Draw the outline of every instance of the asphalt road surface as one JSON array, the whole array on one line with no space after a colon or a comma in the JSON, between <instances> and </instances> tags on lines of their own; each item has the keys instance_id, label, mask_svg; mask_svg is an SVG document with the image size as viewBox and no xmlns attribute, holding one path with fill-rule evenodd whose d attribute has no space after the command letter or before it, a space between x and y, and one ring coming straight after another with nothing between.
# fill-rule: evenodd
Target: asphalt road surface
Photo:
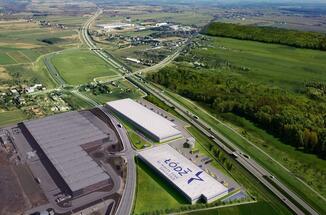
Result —
<instances>
[{"instance_id":1,"label":"asphalt road surface","mask_svg":"<svg viewBox=\"0 0 326 215\"><path fill-rule=\"evenodd\" d=\"M135 195L136 183L136 166L134 161L134 157L136 153L131 144L127 135L127 131L122 126L121 128L117 126L119 123L115 118L108 114L107 115L108 110L104 107L100 107L101 110L109 117L118 133L119 137L121 140L123 144L124 148L121 155L127 160L127 171L126 182L121 200L117 210L116 215L124 215L131 214L132 212L133 204Z\"/></svg>"},{"instance_id":2,"label":"asphalt road surface","mask_svg":"<svg viewBox=\"0 0 326 215\"><path fill-rule=\"evenodd\" d=\"M181 105L162 93L162 92L151 85L142 81L138 80L133 77L127 78L129 79L145 91L152 94L170 106L175 108L176 111L193 125L210 138L214 138L213 141L221 147L225 151L232 156L234 152L238 155L235 159L237 161L252 174L263 184L275 194L286 205L291 209L294 213L302 215L307 214L299 208L296 204L298 204L311 214L314 215L319 215L314 209L282 183L276 179L269 178L282 189L282 192L278 189L271 183L265 178L272 176L269 172L253 160L244 156L240 149L233 144L225 138L218 132L210 128L206 123L199 119L195 119L191 113L191 111ZM283 194L285 192L287 196ZM287 197L289 195L291 199Z\"/></svg>"},{"instance_id":3,"label":"asphalt road surface","mask_svg":"<svg viewBox=\"0 0 326 215\"><path fill-rule=\"evenodd\" d=\"M244 156L240 149L233 144L216 131L211 129L207 124L200 119L194 119L191 111L181 105L165 95L151 85L138 80L132 75L128 73L126 79L135 84L146 92L151 93L158 98L167 104L174 107L177 112L187 119L190 123L201 131L206 135L211 138L213 137L214 142L217 144L228 153L231 154L236 153L237 157L234 159L238 162L251 173L286 205L295 213L300 215L307 214L297 206L298 204L308 212L313 215L318 215L318 213L309 205L297 195L289 189L282 183L276 179L272 179L274 184L265 178L272 176L268 171L251 159ZM100 8L94 16L89 19L83 27L82 32L83 37L86 43L97 55L116 68L123 74L127 73L124 67L120 65L96 47L89 37L88 33L88 29L91 23L103 12ZM132 204L133 194L131 199L130 197L130 208ZM127 201L127 199L123 199L123 201ZM275 183L278 187L278 188L274 185ZM282 192L278 189L281 188Z\"/></svg>"}]
</instances>

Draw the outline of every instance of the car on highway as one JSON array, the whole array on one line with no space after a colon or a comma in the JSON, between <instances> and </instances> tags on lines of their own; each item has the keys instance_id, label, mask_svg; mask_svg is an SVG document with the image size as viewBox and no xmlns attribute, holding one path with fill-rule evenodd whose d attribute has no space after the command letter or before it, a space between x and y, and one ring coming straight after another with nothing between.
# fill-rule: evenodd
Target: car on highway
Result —
<instances>
[{"instance_id":1,"label":"car on highway","mask_svg":"<svg viewBox=\"0 0 326 215\"><path fill-rule=\"evenodd\" d=\"M244 157L248 159L250 159L250 156L246 154L243 154Z\"/></svg>"}]
</instances>

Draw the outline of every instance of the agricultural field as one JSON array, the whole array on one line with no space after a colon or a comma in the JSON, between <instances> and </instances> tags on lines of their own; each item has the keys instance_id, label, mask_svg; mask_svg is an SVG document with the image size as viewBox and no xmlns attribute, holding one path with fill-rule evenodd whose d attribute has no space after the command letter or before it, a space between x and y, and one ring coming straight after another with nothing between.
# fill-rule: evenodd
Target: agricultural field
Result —
<instances>
[{"instance_id":1,"label":"agricultural field","mask_svg":"<svg viewBox=\"0 0 326 215\"><path fill-rule=\"evenodd\" d=\"M7 73L12 77L11 80L7 80L9 84L26 84L30 85L40 83L47 87L48 88L53 88L55 85L52 79L48 73L48 72L44 66L41 61L37 61L35 64L31 64L11 65L5 66L6 72Z\"/></svg>"},{"instance_id":2,"label":"agricultural field","mask_svg":"<svg viewBox=\"0 0 326 215\"><path fill-rule=\"evenodd\" d=\"M16 43L18 43L18 48L23 46L26 48L34 48L42 46L49 45L50 44L43 40L56 38L58 41L54 43L61 45L69 43L76 42L76 40L69 38L73 35L77 35L77 32L73 30L64 30L53 28L49 28L41 27L35 23L26 23L26 25L20 29L19 28L5 29L1 28L1 23L0 26L1 31L0 34L0 39L2 46L7 45L3 43L8 43L7 47L11 42L11 46Z\"/></svg>"},{"instance_id":3,"label":"agricultural field","mask_svg":"<svg viewBox=\"0 0 326 215\"><path fill-rule=\"evenodd\" d=\"M50 15L52 16L40 17L39 16L38 20L44 20L48 21L52 24L64 24L68 29L73 28L71 29L75 29L79 27L85 23L85 21L90 17L85 15L83 16L72 16L64 15L60 16L56 15Z\"/></svg>"},{"instance_id":4,"label":"agricultural field","mask_svg":"<svg viewBox=\"0 0 326 215\"><path fill-rule=\"evenodd\" d=\"M3 127L3 126L13 124L24 120L27 119L27 116L23 111L19 110L14 110L10 111L6 111L0 112L0 126Z\"/></svg>"},{"instance_id":5,"label":"agricultural field","mask_svg":"<svg viewBox=\"0 0 326 215\"><path fill-rule=\"evenodd\" d=\"M56 55L52 58L52 62L63 78L68 84L76 85L91 82L96 78L104 76L116 76L117 74L114 68L109 66L106 62L101 59L87 49L75 49L73 50L68 50L60 53Z\"/></svg>"},{"instance_id":6,"label":"agricultural field","mask_svg":"<svg viewBox=\"0 0 326 215\"><path fill-rule=\"evenodd\" d=\"M237 17L227 18L222 16L215 21L228 23L232 23L244 25L266 26L271 27L283 28L297 30L316 32L322 32L326 33L326 26L324 22L325 17L323 16L318 17L302 16L290 16L271 10L264 10L264 16L248 16L244 19ZM225 12L229 14L229 11Z\"/></svg>"},{"instance_id":7,"label":"agricultural field","mask_svg":"<svg viewBox=\"0 0 326 215\"><path fill-rule=\"evenodd\" d=\"M156 11L146 12L141 12L141 8L140 10L135 9L133 12L128 14L128 17L130 17L133 23L145 22L149 20L155 20L158 22L170 22L182 24L186 25L190 25L203 26L210 22L213 18L214 10L205 10L207 9L193 10L189 9L184 11L172 12L166 12L160 9ZM109 23L113 21L119 21L124 20L125 17L121 10L120 15L119 14L112 17L108 16L104 16L98 19L96 23Z\"/></svg>"},{"instance_id":8,"label":"agricultural field","mask_svg":"<svg viewBox=\"0 0 326 215\"><path fill-rule=\"evenodd\" d=\"M326 73L324 69L326 66L326 52L307 49L300 49L282 45L268 44L258 42L237 40L235 39L210 37L207 46L193 50L193 54L211 61L215 60L218 63L223 63L227 62L232 65L239 67L247 68L249 71L237 72L238 73L233 72L230 74L242 77L248 80L268 84L272 86L277 86L295 91L300 90L306 81L326 81Z\"/></svg>"},{"instance_id":9,"label":"agricultural field","mask_svg":"<svg viewBox=\"0 0 326 215\"><path fill-rule=\"evenodd\" d=\"M42 27L35 22L28 22L24 20L13 22L0 22L0 65L31 63L37 60L37 58L44 54L56 51L61 50L67 45L77 43L79 43L78 35L76 31L67 29L67 30L46 27Z\"/></svg>"}]
</instances>

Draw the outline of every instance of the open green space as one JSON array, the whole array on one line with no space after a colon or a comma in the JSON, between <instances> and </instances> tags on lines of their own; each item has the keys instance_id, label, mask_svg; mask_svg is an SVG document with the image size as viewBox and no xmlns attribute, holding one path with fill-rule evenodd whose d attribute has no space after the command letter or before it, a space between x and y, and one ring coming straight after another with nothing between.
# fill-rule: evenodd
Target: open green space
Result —
<instances>
[{"instance_id":1,"label":"open green space","mask_svg":"<svg viewBox=\"0 0 326 215\"><path fill-rule=\"evenodd\" d=\"M63 78L68 84L72 84L74 85L92 82L94 78L104 76L117 75L117 74L114 68L110 66L104 61L88 50L82 49L83 50L77 49L72 50L68 50L56 55L52 58L52 62Z\"/></svg>"},{"instance_id":2,"label":"open green space","mask_svg":"<svg viewBox=\"0 0 326 215\"><path fill-rule=\"evenodd\" d=\"M10 80L11 84L27 84L29 85L41 83L42 84L48 88L52 88L56 86L55 85L53 81L41 60L36 62L34 63L36 64L29 64L13 65L9 65L5 66L6 70L13 78L14 79Z\"/></svg>"},{"instance_id":3,"label":"open green space","mask_svg":"<svg viewBox=\"0 0 326 215\"><path fill-rule=\"evenodd\" d=\"M12 64L16 63L14 59L9 56L5 53L0 53L0 65Z\"/></svg>"},{"instance_id":4,"label":"open green space","mask_svg":"<svg viewBox=\"0 0 326 215\"><path fill-rule=\"evenodd\" d=\"M89 109L93 107L91 105L80 98L76 96L69 92L66 92L66 95L62 97L65 101L66 102L71 106L73 110L78 110Z\"/></svg>"},{"instance_id":5,"label":"open green space","mask_svg":"<svg viewBox=\"0 0 326 215\"><path fill-rule=\"evenodd\" d=\"M195 212L185 213L185 215L251 215L256 214L271 215L275 215L275 211L265 202L259 202L255 203L247 204L235 206L229 206L221 208L214 209L210 209L203 211L199 211Z\"/></svg>"},{"instance_id":6,"label":"open green space","mask_svg":"<svg viewBox=\"0 0 326 215\"><path fill-rule=\"evenodd\" d=\"M116 81L117 86L108 85L111 91L111 92L107 94L103 94L95 95L90 92L86 92L84 93L92 99L101 104L105 104L107 102L120 99L129 98L133 99L137 99L145 95L128 82L124 80L121 81Z\"/></svg>"},{"instance_id":7,"label":"open green space","mask_svg":"<svg viewBox=\"0 0 326 215\"><path fill-rule=\"evenodd\" d=\"M0 112L0 125L1 127L7 125L16 123L24 120L27 119L27 116L23 111L19 110L11 110L13 111L8 111Z\"/></svg>"},{"instance_id":8,"label":"open green space","mask_svg":"<svg viewBox=\"0 0 326 215\"><path fill-rule=\"evenodd\" d=\"M129 16L133 19L131 20L143 21L152 20L156 20L160 22L173 22L182 24L187 25L192 25L203 26L207 24L212 18L213 20L213 14L207 13L207 11L200 11L196 10L198 11L185 11L176 13L166 12L147 13L140 15L131 15Z\"/></svg>"},{"instance_id":9,"label":"open green space","mask_svg":"<svg viewBox=\"0 0 326 215\"><path fill-rule=\"evenodd\" d=\"M199 59L203 59L203 63L209 66L214 66L210 63L219 64L224 64L228 62L232 66L246 68L249 70L247 71L230 72L232 74L252 81L266 83L272 86L278 86L293 90L295 91L303 88L305 82L316 81L326 81L326 72L324 68L326 67L326 52L322 51L305 49L300 49L282 45L268 44L251 41L245 41L227 38L210 37L207 46L192 50L192 54L198 56Z\"/></svg>"},{"instance_id":10,"label":"open green space","mask_svg":"<svg viewBox=\"0 0 326 215\"><path fill-rule=\"evenodd\" d=\"M53 24L64 24L65 26L72 27L80 26L86 22L86 20L90 17L85 16L81 17L82 16L61 16L51 15L53 16L48 16L47 15L46 20Z\"/></svg>"},{"instance_id":11,"label":"open green space","mask_svg":"<svg viewBox=\"0 0 326 215\"><path fill-rule=\"evenodd\" d=\"M148 212L156 210L174 208L179 207L186 204L186 201L182 195L178 192L169 184L161 177L140 160L136 160L137 164L137 177L136 196L136 200L134 206L134 214L140 214L144 212Z\"/></svg>"},{"instance_id":12,"label":"open green space","mask_svg":"<svg viewBox=\"0 0 326 215\"><path fill-rule=\"evenodd\" d=\"M149 143L144 140L144 138L143 138L138 134L132 130L128 128L127 131L128 131L128 135L134 147L138 149L142 149L151 144L149 144Z\"/></svg>"},{"instance_id":13,"label":"open green space","mask_svg":"<svg viewBox=\"0 0 326 215\"><path fill-rule=\"evenodd\" d=\"M0 31L0 40L2 40L2 42L15 42L19 41L21 43L31 43L41 45L46 45L46 43L42 42L43 39L52 38L59 38L72 36L77 34L77 32L72 30L52 30L49 28L40 28L36 27L38 28L27 29L13 30L4 30ZM64 40L60 43L70 42L69 38L68 40Z\"/></svg>"}]
</instances>

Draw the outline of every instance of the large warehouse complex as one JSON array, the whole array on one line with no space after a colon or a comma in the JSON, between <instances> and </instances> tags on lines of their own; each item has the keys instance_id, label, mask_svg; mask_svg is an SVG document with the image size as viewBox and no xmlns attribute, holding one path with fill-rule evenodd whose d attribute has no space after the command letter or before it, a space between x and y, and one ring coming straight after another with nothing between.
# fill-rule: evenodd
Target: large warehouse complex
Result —
<instances>
[{"instance_id":1,"label":"large warehouse complex","mask_svg":"<svg viewBox=\"0 0 326 215\"><path fill-rule=\"evenodd\" d=\"M76 196L90 192L108 185L110 177L88 154L86 150L104 143L108 140L108 135L95 125L102 122L90 112L84 112L71 112L55 115L32 121L24 122L19 125L29 143L33 145L36 150L41 152L48 166L48 171L55 171L55 174L64 188L73 195Z\"/></svg>"},{"instance_id":2,"label":"large warehouse complex","mask_svg":"<svg viewBox=\"0 0 326 215\"><path fill-rule=\"evenodd\" d=\"M149 136L155 141L162 142L174 139L181 136L181 132L175 128L177 126L172 122L150 110L138 103L130 99L121 99L123 100L118 100L106 103L110 109L122 116L132 123L141 130Z\"/></svg>"},{"instance_id":3,"label":"large warehouse complex","mask_svg":"<svg viewBox=\"0 0 326 215\"><path fill-rule=\"evenodd\" d=\"M139 157L146 163L156 170L159 174L165 178L178 190L190 201L188 202L194 203L199 200L203 200L208 203L212 202L228 194L228 189L223 185L209 175L170 146L167 144L165 144L139 152Z\"/></svg>"}]
</instances>

